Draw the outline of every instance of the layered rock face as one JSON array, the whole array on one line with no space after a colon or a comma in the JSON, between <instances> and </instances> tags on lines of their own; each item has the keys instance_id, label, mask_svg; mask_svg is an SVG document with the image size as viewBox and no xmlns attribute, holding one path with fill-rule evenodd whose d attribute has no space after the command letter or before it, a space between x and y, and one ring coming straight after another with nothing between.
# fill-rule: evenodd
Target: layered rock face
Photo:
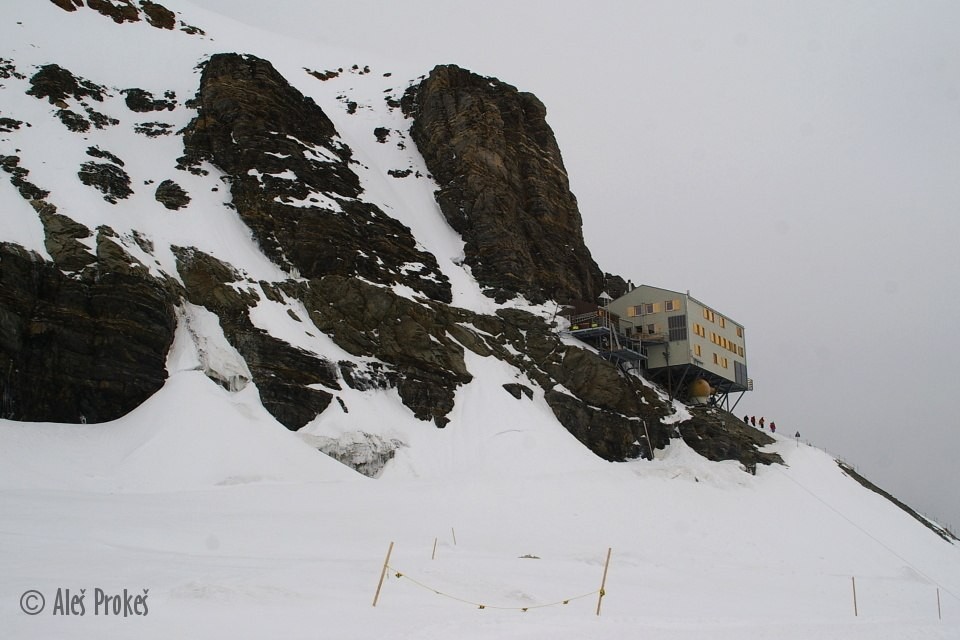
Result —
<instances>
[{"instance_id":1,"label":"layered rock face","mask_svg":"<svg viewBox=\"0 0 960 640\"><path fill-rule=\"evenodd\" d=\"M2 399L1 417L26 421L99 422L115 419L129 412L156 392L166 379L165 358L176 324L168 293L159 282L125 268L105 254L78 277L68 277L56 266L15 245L0 244L0 375Z\"/></svg>"},{"instance_id":2,"label":"layered rock face","mask_svg":"<svg viewBox=\"0 0 960 640\"><path fill-rule=\"evenodd\" d=\"M445 218L466 240L465 257L478 281L498 300L508 299L518 291L532 301L557 300L596 300L603 288L603 275L583 242L581 218L553 132L545 121L546 108L536 97L492 78L485 78L455 66L438 66L418 85L410 88L404 99L405 112L414 118L411 133L439 187L436 197Z\"/></svg>"},{"instance_id":3,"label":"layered rock face","mask_svg":"<svg viewBox=\"0 0 960 640\"><path fill-rule=\"evenodd\" d=\"M145 240L135 234L122 238L106 224L91 229L62 212L50 198L50 191L33 183L17 155L0 156L0 169L8 174L11 183L36 214L44 233L44 246L52 262L15 244L0 243L0 417L31 421L100 422L116 419L138 406L162 386L167 376L165 359L176 328L174 309L177 294L173 283L150 276L148 268L125 249ZM43 65L30 79L26 94L57 107L53 115L71 132L78 135L116 125L117 121L94 108L91 102L103 103L109 91L54 64ZM100 191L110 206L132 194L121 158L84 142L86 155L106 162L85 161L75 175L80 182ZM0 75L7 79L27 81L7 60Z\"/></svg>"},{"instance_id":4,"label":"layered rock face","mask_svg":"<svg viewBox=\"0 0 960 640\"><path fill-rule=\"evenodd\" d=\"M520 371L546 391L545 398L560 422L579 440L598 455L609 460L623 460L649 453L651 447L637 443L645 440L641 418L647 419L653 449L667 445L671 433L659 420L670 411L639 379L622 376L614 365L583 349L566 345L545 320L525 311L502 309L495 315L479 314L440 303L416 304L385 289L354 279L330 276L305 284L287 283L284 290L303 299L315 325L331 336L338 345L356 356L373 355L387 364L376 371L343 370L343 382L356 389L396 387L403 401L419 418L443 427L450 421L446 416L453 407L456 388L473 379L464 361L464 350L505 361ZM530 401L531 390L520 385L504 386L505 402L510 394L519 402Z\"/></svg>"},{"instance_id":5,"label":"layered rock face","mask_svg":"<svg viewBox=\"0 0 960 640\"><path fill-rule=\"evenodd\" d=\"M328 407L332 399L331 392L313 387L320 385L332 391L340 388L334 363L295 347L255 326L250 317L250 309L258 304L261 296L231 266L194 248L175 247L178 271L185 286L185 297L189 302L212 311L218 318L225 337L244 359L258 388L263 406L282 424L292 430L301 428ZM260 290L280 296L269 283L260 283Z\"/></svg>"},{"instance_id":6,"label":"layered rock face","mask_svg":"<svg viewBox=\"0 0 960 640\"><path fill-rule=\"evenodd\" d=\"M250 56L222 54L211 57L204 69L197 101L198 115L184 135L186 165L207 160L229 175L234 206L246 224L253 230L262 249L276 263L298 271L302 277L311 278L327 275L359 276L378 284L405 284L433 299L450 302L450 286L432 255L419 249L409 229L372 204L362 201L359 179L350 167L352 151L338 137L335 127L320 107L288 84L269 62Z\"/></svg>"},{"instance_id":7,"label":"layered rock face","mask_svg":"<svg viewBox=\"0 0 960 640\"><path fill-rule=\"evenodd\" d=\"M0 245L0 417L32 421L103 422L130 412L164 384L168 356L179 322L213 318L215 335L192 335L204 373L231 392L252 380L266 409L286 428L299 430L331 407L348 414L344 390L392 390L425 427L449 428L459 387L471 383L470 354L504 361L517 372L517 382L503 384L503 402L545 402L566 429L598 456L615 461L651 455L679 434L707 457L767 462L756 450L763 443L699 416L679 430L661 422L673 409L649 386L588 350L567 343L546 318L510 307L488 315L451 306L452 288L434 256L417 243L410 229L364 198L352 153L320 106L293 87L265 60L237 54L217 54L204 65L196 98L182 105L172 90L114 89L79 77L55 64L40 66L30 79L2 60L2 76L55 110L48 114L76 138L82 160L67 176L95 192L94 206L120 208L136 199L146 184L157 216L206 216L211 211L194 207L198 186L212 165L224 173L233 207L264 255L281 268L275 281L257 280L201 246L156 246L149 234L76 221L102 219L54 202L45 185L34 185L20 155L0 155L0 168L40 220L49 261L12 243ZM440 186L435 195L445 218L465 239L465 261L487 294L501 301L522 295L533 301L593 300L603 288L615 296L627 286L619 277L602 275L583 243L580 215L541 102L505 84L455 67L438 67L403 98L411 133ZM88 141L84 135L120 125L119 108L135 114L178 112L187 107L197 112L183 132L184 156L168 163L194 175L191 195L166 175L136 175L136 164ZM318 440L318 447L373 476L403 443L358 432ZM270 333L261 315L267 308L283 313L304 337L297 345ZM132 122L135 134L145 140L171 134L172 123ZM230 362L205 362L201 353L204 341L229 354ZM339 361L319 354L318 332L334 342ZM8 117L0 123L8 134L32 124ZM383 143L396 132L379 126L372 133ZM171 273L161 269L161 252L175 263ZM110 6L133 14L127 1ZM62 8L86 6L73 0Z\"/></svg>"},{"instance_id":8,"label":"layered rock face","mask_svg":"<svg viewBox=\"0 0 960 640\"><path fill-rule=\"evenodd\" d=\"M691 408L692 418L678 425L679 434L690 447L705 457L712 460L738 460L749 470L755 469L757 464L784 463L779 454L762 452L760 449L776 441L763 431L748 426L727 412L715 408L699 407Z\"/></svg>"}]
</instances>

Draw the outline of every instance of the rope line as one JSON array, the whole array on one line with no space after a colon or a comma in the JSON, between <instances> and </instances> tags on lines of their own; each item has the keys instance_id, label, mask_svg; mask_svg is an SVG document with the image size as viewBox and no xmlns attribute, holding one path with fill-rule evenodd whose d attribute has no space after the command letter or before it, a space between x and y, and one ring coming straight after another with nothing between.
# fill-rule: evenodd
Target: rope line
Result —
<instances>
[{"instance_id":1,"label":"rope line","mask_svg":"<svg viewBox=\"0 0 960 640\"><path fill-rule=\"evenodd\" d=\"M513 610L525 612L529 610L569 604L572 601L602 593L599 589L588 593L564 599L554 602L527 606L523 607L491 605L466 599L446 593L413 578L392 566L387 567L395 573L395 578L403 578L424 589L432 592L437 595L482 609Z\"/></svg>"},{"instance_id":2,"label":"rope line","mask_svg":"<svg viewBox=\"0 0 960 640\"><path fill-rule=\"evenodd\" d=\"M774 469L779 473L805 491L825 506L875 542L915 571L934 585L935 585L954 598L960 601L960 597L934 579L875 536L812 491L797 480L793 478L779 469Z\"/></svg>"}]
</instances>

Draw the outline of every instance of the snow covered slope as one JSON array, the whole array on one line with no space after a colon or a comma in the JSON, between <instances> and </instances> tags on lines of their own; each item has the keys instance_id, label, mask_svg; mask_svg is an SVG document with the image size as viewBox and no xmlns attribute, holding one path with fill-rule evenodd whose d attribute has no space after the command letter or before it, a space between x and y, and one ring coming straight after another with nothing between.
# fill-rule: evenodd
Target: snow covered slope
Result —
<instances>
[{"instance_id":1,"label":"snow covered slope","mask_svg":"<svg viewBox=\"0 0 960 640\"><path fill-rule=\"evenodd\" d=\"M882 498L846 478L827 454L781 437L774 447L788 463L746 475L736 465L708 462L677 440L656 462L604 463L524 476L480 474L465 460L461 471L439 480L386 476L372 481L288 438L254 406L244 405L196 372L175 375L159 397L117 425L93 426L3 424L0 434L0 503L4 514L0 550L0 616L7 638L99 637L132 634L138 637L258 638L265 637L406 638L704 638L956 638L960 625L960 555L956 549ZM148 591L149 615L124 618L96 613L92 596L97 588L109 593ZM88 592L84 617L53 615L57 588ZM19 609L19 596L32 588L47 597L44 612L30 617ZM389 542L395 542L388 576L375 609L371 605ZM595 612L607 548L613 548L600 618ZM417 443L441 458L450 452L441 445ZM173 403L189 408L192 418L166 408ZM498 452L479 442L478 457ZM537 435L514 434L517 444ZM211 420L196 422L197 411Z\"/></svg>"},{"instance_id":2,"label":"snow covered slope","mask_svg":"<svg viewBox=\"0 0 960 640\"><path fill-rule=\"evenodd\" d=\"M537 383L502 360L464 351L471 381L458 387L450 427L441 430L414 417L394 390L343 388L330 408L296 434L284 428L263 407L249 369L213 313L184 302L166 364L169 377L161 390L123 418L97 425L0 421L0 627L4 638L194 637L199 638L721 638L960 638L960 551L884 499L850 480L827 454L778 436L769 450L785 460L748 476L736 462L709 463L677 439L654 460L611 464L593 455L559 424ZM182 129L195 113L184 104L196 91L199 63L215 52L237 51L267 58L295 87L321 105L353 150L366 199L406 225L452 284L453 305L484 314L498 310L462 264L463 244L433 202L433 183L393 101L420 72L314 44L292 43L181 1L166 3L183 23L204 29L204 34L161 30L142 22L118 25L86 7L71 14L43 0L9 6L0 25L1 59L13 61L0 93L0 116L26 123L0 134L0 155L15 155L60 211L91 229L109 225L124 248L154 275L182 283L172 246L192 246L235 267L260 299L249 314L252 324L298 349L337 362L365 363L315 327L299 299L266 291L264 285L296 277L266 258L237 214L215 167L204 176L175 169L183 144L176 134L148 136L137 129ZM89 105L118 124L76 135L50 116L63 108L27 95L29 77L46 64L59 64L104 88L104 98ZM93 147L122 157L133 194L111 206L75 175ZM0 184L4 239L50 258L36 213L5 178ZM309 445L320 441L345 457L388 442L378 480L367 479ZM131 86L171 96L172 108L142 116L127 109L122 90ZM125 617L96 606L97 593L122 594L125 589L149 605ZM157 184L174 177L192 197L187 207L171 212L153 197ZM370 607L388 546L395 543L378 606ZM56 605L67 589L86 600L71 616ZM502 385L523 383L533 398L514 402ZM599 618L596 611L607 548L613 549ZM326 81L307 72L342 69ZM386 143L371 134L376 126L386 129ZM553 310L514 304L548 317Z\"/></svg>"}]
</instances>

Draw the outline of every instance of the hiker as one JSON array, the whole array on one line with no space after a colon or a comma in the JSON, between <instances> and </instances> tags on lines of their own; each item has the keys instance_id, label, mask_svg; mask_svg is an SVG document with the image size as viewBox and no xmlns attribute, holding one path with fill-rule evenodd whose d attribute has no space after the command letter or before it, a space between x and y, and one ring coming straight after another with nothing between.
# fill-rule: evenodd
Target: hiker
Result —
<instances>
[{"instance_id":1,"label":"hiker","mask_svg":"<svg viewBox=\"0 0 960 640\"><path fill-rule=\"evenodd\" d=\"M764 427L764 417L761 417L759 420L759 426L762 430Z\"/></svg>"},{"instance_id":2,"label":"hiker","mask_svg":"<svg viewBox=\"0 0 960 640\"><path fill-rule=\"evenodd\" d=\"M756 420L755 416L751 416L750 421L752 425L752 426L756 426Z\"/></svg>"},{"instance_id":3,"label":"hiker","mask_svg":"<svg viewBox=\"0 0 960 640\"><path fill-rule=\"evenodd\" d=\"M775 433L776 429L776 427L775 422L771 421L770 424L770 429L772 433Z\"/></svg>"},{"instance_id":4,"label":"hiker","mask_svg":"<svg viewBox=\"0 0 960 640\"><path fill-rule=\"evenodd\" d=\"M743 420L745 424L749 424L749 416L747 415L745 415L743 419Z\"/></svg>"}]
</instances>

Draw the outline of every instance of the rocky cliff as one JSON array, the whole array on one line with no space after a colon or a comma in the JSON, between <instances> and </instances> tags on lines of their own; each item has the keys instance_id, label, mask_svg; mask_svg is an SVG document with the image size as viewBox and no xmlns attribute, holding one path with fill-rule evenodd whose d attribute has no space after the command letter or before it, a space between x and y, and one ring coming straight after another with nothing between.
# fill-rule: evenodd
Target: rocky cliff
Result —
<instances>
[{"instance_id":1,"label":"rocky cliff","mask_svg":"<svg viewBox=\"0 0 960 640\"><path fill-rule=\"evenodd\" d=\"M87 79L71 71L65 57L30 62L1 58L4 101L0 160L17 218L44 238L36 247L22 239L0 243L0 378L3 418L28 421L103 422L125 414L163 386L175 337L184 331L194 339L200 369L230 392L254 382L264 407L291 431L313 424L331 411L349 413L346 389L394 393L410 414L432 428L459 428L451 419L460 391L474 379L468 356L496 359L514 373L499 402L542 402L564 427L595 454L610 461L649 456L678 436L712 459L740 459L745 465L774 461L758 451L766 442L759 432L743 433L714 414L696 414L677 428L674 407L651 383L623 371L562 333L555 305L623 291L623 279L601 272L583 241L581 216L541 101L505 83L453 66L439 66L419 80L390 88L381 104L357 102L343 93L323 104L303 92L304 83L367 75L367 68L307 73L293 82L266 60L251 55L212 52L178 86L115 86L108 77ZM381 152L405 152L411 164L423 163L425 171L389 169L387 180L420 181L435 194L435 228L448 224L464 244L461 258L441 261L400 217L434 215L381 195L418 187L419 181L370 194L365 186ZM124 30L147 24L181 39L204 34L158 3L54 1L64 20L78 11L95 10ZM368 456L356 465L376 474L402 442L363 434L360 424L352 436L314 438L342 460ZM363 116L377 147L359 157L328 113L346 105L346 114ZM454 304L453 276L494 300L471 310ZM26 147L42 133L58 141L56 152ZM45 153L58 153L59 175L45 168Z\"/></svg>"},{"instance_id":2,"label":"rocky cliff","mask_svg":"<svg viewBox=\"0 0 960 640\"><path fill-rule=\"evenodd\" d=\"M439 187L435 195L446 220L464 237L466 258L479 282L502 302L519 292L536 302L548 300L596 300L603 289L603 275L583 241L581 216L553 133L546 121L546 107L534 96L493 78L486 78L452 65L435 67L423 81L407 90L404 101L405 112L413 118L411 133Z\"/></svg>"}]
</instances>

